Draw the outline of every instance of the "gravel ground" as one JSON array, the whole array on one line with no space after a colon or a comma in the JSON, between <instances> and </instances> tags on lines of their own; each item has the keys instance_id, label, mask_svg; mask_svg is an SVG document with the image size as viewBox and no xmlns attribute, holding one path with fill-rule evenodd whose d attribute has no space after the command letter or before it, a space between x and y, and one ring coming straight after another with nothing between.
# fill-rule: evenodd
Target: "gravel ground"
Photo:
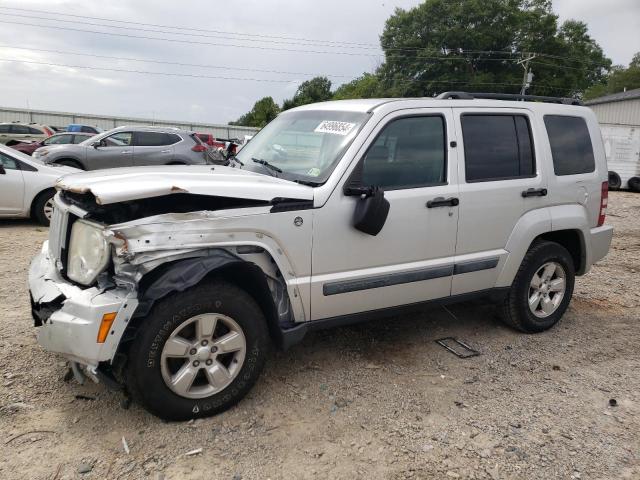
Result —
<instances>
[{"instance_id":1,"label":"gravel ground","mask_svg":"<svg viewBox=\"0 0 640 480\"><path fill-rule=\"evenodd\" d=\"M26 221L0 222L0 455L1 479L151 479L378 478L566 478L599 479L640 478L640 336L637 325L640 309L640 194L611 193L608 222L617 229L610 255L577 282L574 300L560 325L540 335L520 335L497 321L493 306L476 302L436 308L413 315L309 335L304 342L286 353L273 353L259 382L246 399L229 411L213 418L186 423L165 423L133 405L127 411L120 406L120 396L100 386L64 382L65 361L38 348L30 315L26 280L29 261L46 237L47 230ZM481 356L462 360L433 342L443 336L456 336L480 350Z\"/></svg>"}]
</instances>

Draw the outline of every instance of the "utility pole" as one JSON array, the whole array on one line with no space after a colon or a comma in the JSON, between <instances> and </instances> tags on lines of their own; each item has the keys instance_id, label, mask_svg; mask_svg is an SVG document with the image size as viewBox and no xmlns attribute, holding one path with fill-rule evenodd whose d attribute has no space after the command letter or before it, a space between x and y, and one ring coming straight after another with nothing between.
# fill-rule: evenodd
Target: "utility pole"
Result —
<instances>
[{"instance_id":1,"label":"utility pole","mask_svg":"<svg viewBox=\"0 0 640 480\"><path fill-rule=\"evenodd\" d=\"M529 62L535 58L536 58L536 54L531 54L526 58L521 59L517 63L523 66L524 71L521 91L520 94L525 96L526 91L530 86L533 80L534 75L529 67Z\"/></svg>"}]
</instances>

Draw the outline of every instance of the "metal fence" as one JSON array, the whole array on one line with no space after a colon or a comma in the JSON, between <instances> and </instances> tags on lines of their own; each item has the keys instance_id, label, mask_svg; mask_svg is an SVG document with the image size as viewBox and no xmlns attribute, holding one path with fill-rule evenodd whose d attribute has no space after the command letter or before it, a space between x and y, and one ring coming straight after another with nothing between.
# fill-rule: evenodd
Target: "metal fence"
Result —
<instances>
[{"instance_id":1,"label":"metal fence","mask_svg":"<svg viewBox=\"0 0 640 480\"><path fill-rule=\"evenodd\" d=\"M150 125L182 128L200 133L208 133L220 138L242 138L246 135L254 135L258 130L257 128L192 122L163 120L114 116L106 116L87 114L12 108L0 107L0 123L18 121L28 123L36 123L64 128L70 124L82 124L99 127L106 130L120 126L129 125L135 126Z\"/></svg>"}]
</instances>

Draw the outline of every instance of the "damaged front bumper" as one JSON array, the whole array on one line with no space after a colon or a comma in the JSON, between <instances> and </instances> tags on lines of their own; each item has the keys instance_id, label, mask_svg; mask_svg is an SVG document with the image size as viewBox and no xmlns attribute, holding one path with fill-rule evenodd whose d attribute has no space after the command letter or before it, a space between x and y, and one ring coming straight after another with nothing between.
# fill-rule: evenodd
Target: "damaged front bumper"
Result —
<instances>
[{"instance_id":1,"label":"damaged front bumper","mask_svg":"<svg viewBox=\"0 0 640 480\"><path fill-rule=\"evenodd\" d=\"M44 242L41 253L32 260L29 272L29 286L34 322L39 328L37 338L40 345L47 350L58 353L71 360L95 370L100 362L109 362L113 359L124 331L138 304L135 292L124 288L116 288L104 289L97 287L82 288L64 279L58 271L48 252L48 242ZM104 315L116 312L116 317L104 342L98 343L98 334Z\"/></svg>"}]
</instances>

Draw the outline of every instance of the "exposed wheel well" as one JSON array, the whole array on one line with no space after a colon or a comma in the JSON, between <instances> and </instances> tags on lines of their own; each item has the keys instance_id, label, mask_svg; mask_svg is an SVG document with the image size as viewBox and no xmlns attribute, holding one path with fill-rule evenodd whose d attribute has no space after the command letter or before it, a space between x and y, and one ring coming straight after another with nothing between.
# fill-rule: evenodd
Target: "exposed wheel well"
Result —
<instances>
[{"instance_id":1,"label":"exposed wheel well","mask_svg":"<svg viewBox=\"0 0 640 480\"><path fill-rule=\"evenodd\" d=\"M84 166L77 160L73 158L61 158L55 160L54 163L61 165L71 166L82 170L85 170Z\"/></svg>"},{"instance_id":2,"label":"exposed wheel well","mask_svg":"<svg viewBox=\"0 0 640 480\"><path fill-rule=\"evenodd\" d=\"M173 162L168 162L167 165L186 165L186 163L179 161L171 161Z\"/></svg>"},{"instance_id":3,"label":"exposed wheel well","mask_svg":"<svg viewBox=\"0 0 640 480\"><path fill-rule=\"evenodd\" d=\"M544 240L557 243L563 246L571 255L577 276L584 273L585 263L586 263L584 242L581 234L579 230L558 230L560 231L547 232L539 236L534 240Z\"/></svg>"}]
</instances>

